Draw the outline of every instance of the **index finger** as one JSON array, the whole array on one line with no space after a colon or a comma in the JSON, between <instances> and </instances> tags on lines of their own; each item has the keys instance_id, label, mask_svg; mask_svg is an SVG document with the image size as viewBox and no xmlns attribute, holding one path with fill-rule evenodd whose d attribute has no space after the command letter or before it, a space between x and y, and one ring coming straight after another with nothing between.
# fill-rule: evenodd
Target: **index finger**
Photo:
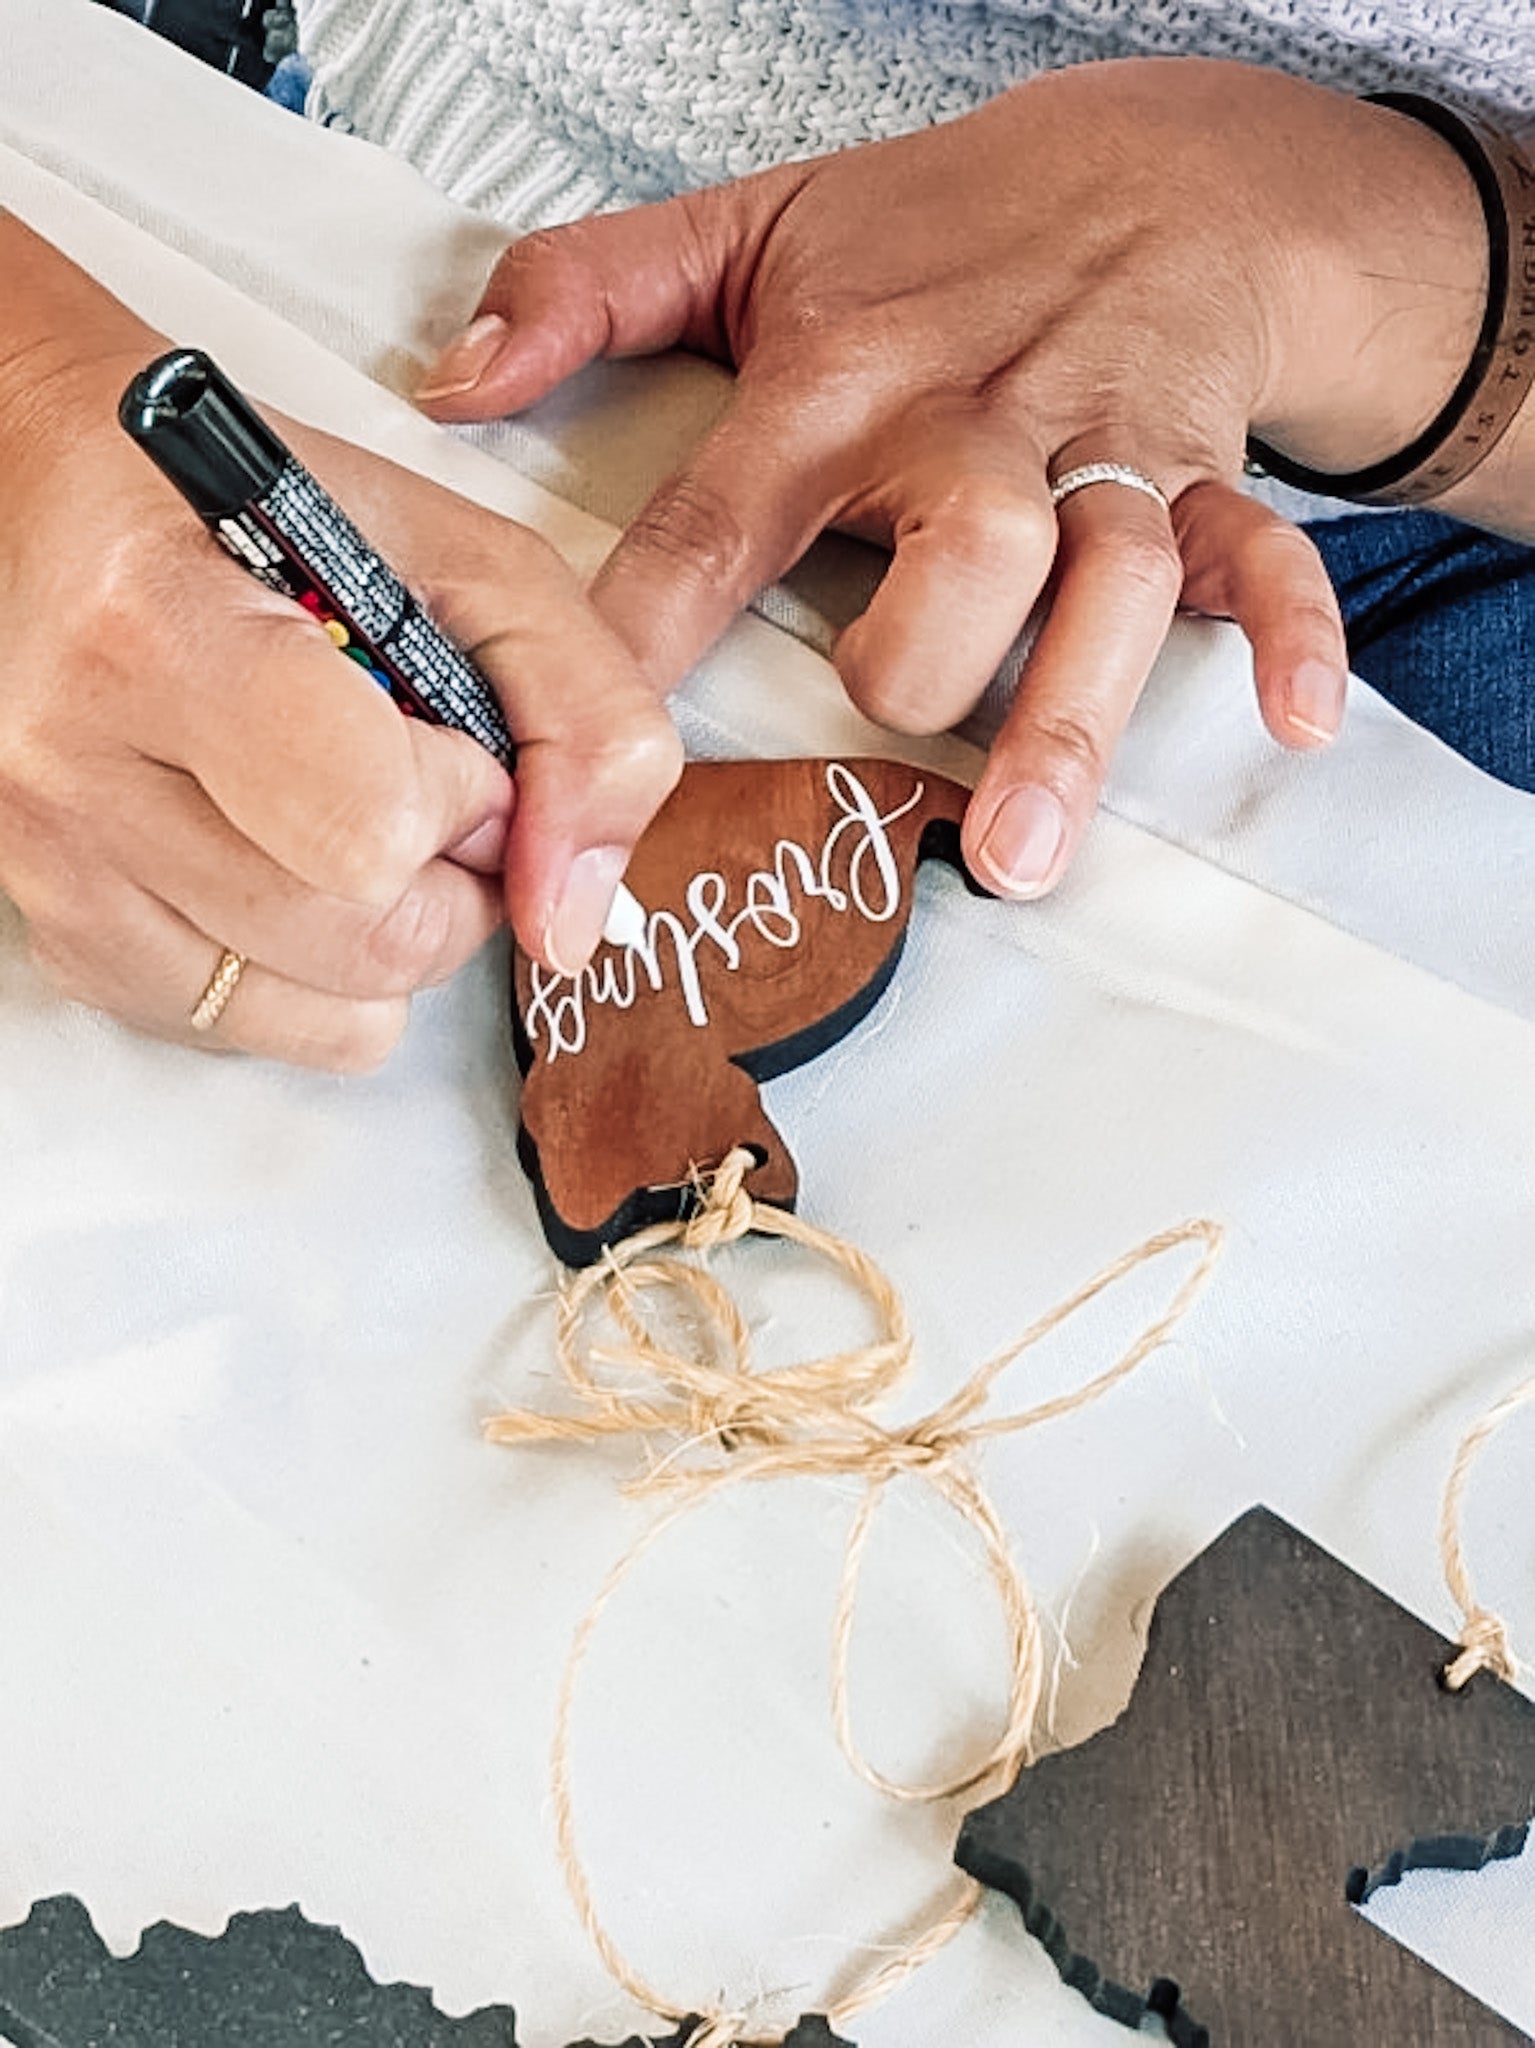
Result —
<instances>
[{"instance_id":1,"label":"index finger","mask_svg":"<svg viewBox=\"0 0 1535 2048\"><path fill-rule=\"evenodd\" d=\"M732 405L678 472L661 485L629 525L591 584L593 603L634 656L653 689L668 692L757 592L792 566L836 513L832 479L840 448L819 419L814 392L788 390L743 375Z\"/></svg>"},{"instance_id":2,"label":"index finger","mask_svg":"<svg viewBox=\"0 0 1535 2048\"><path fill-rule=\"evenodd\" d=\"M394 902L426 862L511 806L510 780L489 754L473 740L402 716L390 697L299 608L251 583L220 555L218 560L236 582L216 615L177 637L182 657L168 666L164 630L149 654L163 687L144 695L137 750L191 774L228 821L283 868L316 890L380 908ZM216 660L198 658L202 646L217 648ZM214 577L205 581L210 593L224 588Z\"/></svg>"}]
</instances>

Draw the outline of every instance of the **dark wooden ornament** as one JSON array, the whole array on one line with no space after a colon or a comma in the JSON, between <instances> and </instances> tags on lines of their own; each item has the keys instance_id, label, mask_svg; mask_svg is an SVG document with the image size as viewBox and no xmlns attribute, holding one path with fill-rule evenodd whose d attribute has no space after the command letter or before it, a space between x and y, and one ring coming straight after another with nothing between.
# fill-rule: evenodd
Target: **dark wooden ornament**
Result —
<instances>
[{"instance_id":1,"label":"dark wooden ornament","mask_svg":"<svg viewBox=\"0 0 1535 2048\"><path fill-rule=\"evenodd\" d=\"M514 2012L501 2004L455 2020L440 2013L427 1991L410 1985L374 1983L357 1949L337 1929L312 1924L296 1907L235 1914L222 1935L209 1938L163 1922L146 1930L138 1950L124 1958L111 1955L79 1899L61 1896L36 1902L22 1925L0 1930L0 2040L21 2048L218 2048L517 2048ZM782 2048L854 2048L833 2034L823 2017L801 2019ZM685 2048L697 2021L652 2044L633 2036L621 2048ZM571 2048L599 2048L585 2038Z\"/></svg>"},{"instance_id":2,"label":"dark wooden ornament","mask_svg":"<svg viewBox=\"0 0 1535 2048\"><path fill-rule=\"evenodd\" d=\"M824 2016L803 2017L783 2039L780 2048L855 2048L853 2044L834 2034ZM663 2038L630 2037L617 2048L689 2048L689 2043L696 2038L703 2022L696 2017L685 2021L672 2033ZM570 2048L602 2048L596 2041L583 2040Z\"/></svg>"},{"instance_id":3,"label":"dark wooden ornament","mask_svg":"<svg viewBox=\"0 0 1535 2048\"><path fill-rule=\"evenodd\" d=\"M335 1929L313 1925L294 1907L235 1914L222 1935L209 1939L164 1922L147 1929L136 1952L118 1959L103 1944L83 1903L67 1895L39 1901L21 1926L0 1931L0 2035L20 2048L247 2048L466 2048L517 2048L514 2013L501 2005L455 2020L441 2014L426 1991L406 1984L380 1986L370 1977L356 1948Z\"/></svg>"},{"instance_id":4,"label":"dark wooden ornament","mask_svg":"<svg viewBox=\"0 0 1535 2048\"><path fill-rule=\"evenodd\" d=\"M1535 1704L1483 1671L1458 1695L1438 1683L1454 1647L1274 1514L1255 1508L1197 1557L1159 1597L1134 1695L1121 1720L1077 1748L1044 1758L963 1823L956 1860L976 1878L1011 1895L1065 1977L1100 2011L1132 2027L1154 2011L1180 2048L1501 2048L1528 2038L1357 1914L1352 1905L1417 1866L1473 1870L1522 1850L1535 1800Z\"/></svg>"},{"instance_id":5,"label":"dark wooden ornament","mask_svg":"<svg viewBox=\"0 0 1535 2048\"><path fill-rule=\"evenodd\" d=\"M759 1160L745 1191L763 1201L792 1208L798 1190L795 1163L759 1100L758 1085L823 1053L866 1016L892 978L904 942L917 864L934 856L960 868L959 827L969 792L954 782L888 760L801 760L692 763L635 852L626 880L648 915L645 943L634 950L602 944L589 968L571 981L515 953L513 1039L524 1078L518 1150L535 1188L545 1233L559 1258L578 1266L645 1224L688 1216L698 1200L698 1179L741 1145Z\"/></svg>"}]
</instances>

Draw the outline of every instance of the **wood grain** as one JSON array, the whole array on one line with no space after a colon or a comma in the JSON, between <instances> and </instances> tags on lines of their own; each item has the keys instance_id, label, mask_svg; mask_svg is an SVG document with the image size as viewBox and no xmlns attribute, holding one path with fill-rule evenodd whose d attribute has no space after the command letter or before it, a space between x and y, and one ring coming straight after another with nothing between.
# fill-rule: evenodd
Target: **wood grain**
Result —
<instances>
[{"instance_id":1,"label":"wood grain","mask_svg":"<svg viewBox=\"0 0 1535 2048\"><path fill-rule=\"evenodd\" d=\"M519 1147L551 1246L568 1264L589 1264L604 1247L648 1223L688 1215L697 1199L697 1179L740 1145L759 1157L746 1191L761 1200L792 1208L799 1185L795 1163L760 1102L759 1084L824 1052L866 1016L895 972L909 917L915 868L927 856L959 864L958 826L969 793L953 782L893 762L800 760L692 764L636 850L626 879L650 916L646 946L633 952L603 944L588 969L572 981L550 976L518 950L514 957L513 1036L524 1079Z\"/></svg>"},{"instance_id":2,"label":"wood grain","mask_svg":"<svg viewBox=\"0 0 1535 2048\"><path fill-rule=\"evenodd\" d=\"M1101 2011L1131 2027L1155 2010L1180 2048L1496 2048L1530 2039L1363 1919L1351 1904L1414 1866L1472 1869L1522 1849L1535 1797L1535 1704L1483 1671L1458 1695L1437 1682L1454 1647L1278 1517L1255 1508L1195 1559L1159 1598L1133 1699L1120 1721L1076 1749L1046 1757L964 1823L956 1856L967 1872L1011 1895L1066 1977Z\"/></svg>"}]
</instances>

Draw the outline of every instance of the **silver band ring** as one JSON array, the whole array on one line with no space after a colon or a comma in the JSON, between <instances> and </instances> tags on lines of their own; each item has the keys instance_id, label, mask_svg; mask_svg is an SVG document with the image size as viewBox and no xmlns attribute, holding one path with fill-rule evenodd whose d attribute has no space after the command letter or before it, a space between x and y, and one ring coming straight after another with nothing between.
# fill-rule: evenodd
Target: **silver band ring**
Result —
<instances>
[{"instance_id":1,"label":"silver band ring","mask_svg":"<svg viewBox=\"0 0 1535 2048\"><path fill-rule=\"evenodd\" d=\"M1170 510L1168 498L1153 480L1131 466L1117 462L1101 461L1074 467L1050 486L1052 504L1057 507L1068 497L1085 488L1102 483L1114 483L1134 489L1153 498L1165 512Z\"/></svg>"},{"instance_id":2,"label":"silver band ring","mask_svg":"<svg viewBox=\"0 0 1535 2048\"><path fill-rule=\"evenodd\" d=\"M246 958L234 950L226 948L221 954L214 972L190 1014L190 1027L197 1032L209 1032L219 1020L236 990L247 963Z\"/></svg>"}]
</instances>

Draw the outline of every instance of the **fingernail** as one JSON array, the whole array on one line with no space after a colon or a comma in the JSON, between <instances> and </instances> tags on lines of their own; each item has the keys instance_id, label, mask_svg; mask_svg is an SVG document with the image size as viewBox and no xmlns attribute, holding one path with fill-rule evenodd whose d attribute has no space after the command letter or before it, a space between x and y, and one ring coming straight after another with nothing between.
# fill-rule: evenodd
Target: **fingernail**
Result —
<instances>
[{"instance_id":1,"label":"fingernail","mask_svg":"<svg viewBox=\"0 0 1535 2048\"><path fill-rule=\"evenodd\" d=\"M980 855L997 887L1010 896L1026 897L1040 894L1052 876L1066 835L1066 817L1060 801L1048 788L1027 784L1010 792L999 806L981 842Z\"/></svg>"},{"instance_id":2,"label":"fingernail","mask_svg":"<svg viewBox=\"0 0 1535 2048\"><path fill-rule=\"evenodd\" d=\"M1347 677L1324 661L1313 659L1301 662L1290 681L1287 705L1288 723L1319 744L1331 741L1336 735L1342 720Z\"/></svg>"},{"instance_id":3,"label":"fingernail","mask_svg":"<svg viewBox=\"0 0 1535 2048\"><path fill-rule=\"evenodd\" d=\"M555 971L570 978L579 973L590 958L601 937L617 887L624 874L628 856L625 848L599 847L584 852L572 863L561 895L546 924L543 936L543 952Z\"/></svg>"},{"instance_id":4,"label":"fingernail","mask_svg":"<svg viewBox=\"0 0 1535 2048\"><path fill-rule=\"evenodd\" d=\"M447 347L428 370L414 394L418 403L467 393L478 384L509 334L508 323L499 315L489 313L477 317Z\"/></svg>"}]
</instances>

